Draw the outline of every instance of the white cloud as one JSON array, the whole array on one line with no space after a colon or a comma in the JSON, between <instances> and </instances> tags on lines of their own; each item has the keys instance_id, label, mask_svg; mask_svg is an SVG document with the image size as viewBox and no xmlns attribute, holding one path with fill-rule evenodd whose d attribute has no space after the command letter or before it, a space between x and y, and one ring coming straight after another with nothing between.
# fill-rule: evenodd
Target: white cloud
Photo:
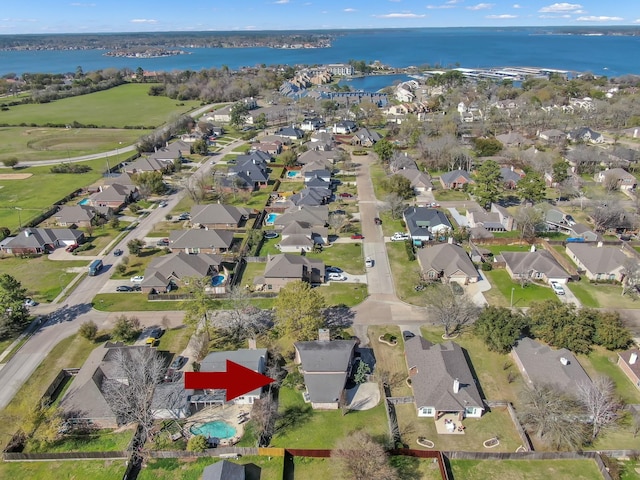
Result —
<instances>
[{"instance_id":1,"label":"white cloud","mask_svg":"<svg viewBox=\"0 0 640 480\"><path fill-rule=\"evenodd\" d=\"M550 19L567 18L571 18L571 15L567 14L563 14L565 15L539 15L538 18L545 19Z\"/></svg>"},{"instance_id":2,"label":"white cloud","mask_svg":"<svg viewBox=\"0 0 640 480\"><path fill-rule=\"evenodd\" d=\"M548 13L569 12L573 12L581 10L583 7L579 4L572 4L564 2L562 3L557 3L544 7L539 10L540 13Z\"/></svg>"},{"instance_id":3,"label":"white cloud","mask_svg":"<svg viewBox=\"0 0 640 480\"><path fill-rule=\"evenodd\" d=\"M637 19L632 22L634 23L640 23L640 19Z\"/></svg>"},{"instance_id":4,"label":"white cloud","mask_svg":"<svg viewBox=\"0 0 640 480\"><path fill-rule=\"evenodd\" d=\"M356 9L352 8L346 8L342 11L349 13L358 11Z\"/></svg>"},{"instance_id":5,"label":"white cloud","mask_svg":"<svg viewBox=\"0 0 640 480\"><path fill-rule=\"evenodd\" d=\"M456 8L455 5L451 4L445 4L441 5L427 5L426 8L429 9L445 9Z\"/></svg>"},{"instance_id":6,"label":"white cloud","mask_svg":"<svg viewBox=\"0 0 640 480\"><path fill-rule=\"evenodd\" d=\"M512 8L517 9L523 8L522 6L518 4L514 4L512 7Z\"/></svg>"},{"instance_id":7,"label":"white cloud","mask_svg":"<svg viewBox=\"0 0 640 480\"><path fill-rule=\"evenodd\" d=\"M379 18L423 18L427 15L421 14L416 14L408 12L404 12L402 13L394 13L379 15L374 15L374 17Z\"/></svg>"},{"instance_id":8,"label":"white cloud","mask_svg":"<svg viewBox=\"0 0 640 480\"><path fill-rule=\"evenodd\" d=\"M448 0L444 3L451 5L452 5L464 2L462 1L464 0Z\"/></svg>"},{"instance_id":9,"label":"white cloud","mask_svg":"<svg viewBox=\"0 0 640 480\"><path fill-rule=\"evenodd\" d=\"M134 19L130 20L130 23L146 23L153 24L157 23L157 20L153 19Z\"/></svg>"},{"instance_id":10,"label":"white cloud","mask_svg":"<svg viewBox=\"0 0 640 480\"><path fill-rule=\"evenodd\" d=\"M582 16L584 17L579 17L576 19L577 21L596 22L620 21L625 20L621 17L603 16Z\"/></svg>"},{"instance_id":11,"label":"white cloud","mask_svg":"<svg viewBox=\"0 0 640 480\"><path fill-rule=\"evenodd\" d=\"M495 4L485 3L479 3L479 4L472 6L465 7L467 8L467 9L476 11L478 10L489 9L493 7L494 5Z\"/></svg>"},{"instance_id":12,"label":"white cloud","mask_svg":"<svg viewBox=\"0 0 640 480\"><path fill-rule=\"evenodd\" d=\"M277 0L273 3L278 4L285 4L289 3L289 0Z\"/></svg>"},{"instance_id":13,"label":"white cloud","mask_svg":"<svg viewBox=\"0 0 640 480\"><path fill-rule=\"evenodd\" d=\"M485 16L485 18L490 19L511 19L518 18L518 16L517 15L505 14L501 14L497 15L489 15Z\"/></svg>"}]
</instances>

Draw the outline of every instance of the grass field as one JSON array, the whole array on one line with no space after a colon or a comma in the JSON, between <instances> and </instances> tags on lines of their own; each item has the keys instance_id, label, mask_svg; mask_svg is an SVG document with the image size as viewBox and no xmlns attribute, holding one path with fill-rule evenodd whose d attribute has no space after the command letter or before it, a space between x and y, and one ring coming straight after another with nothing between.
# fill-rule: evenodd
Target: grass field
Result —
<instances>
[{"instance_id":1,"label":"grass field","mask_svg":"<svg viewBox=\"0 0 640 480\"><path fill-rule=\"evenodd\" d=\"M151 459L138 475L138 480L200 480L204 469L208 466L221 460L217 458L193 458L189 459ZM252 465L247 470L251 469L246 479L275 480L281 480L283 468L283 457L249 456L245 456L232 462L244 465ZM259 476L254 475L257 466L259 469ZM298 477L302 479L307 477Z\"/></svg>"},{"instance_id":2,"label":"grass field","mask_svg":"<svg viewBox=\"0 0 640 480\"><path fill-rule=\"evenodd\" d=\"M198 101L189 101L179 102L163 96L149 96L147 93L151 84L126 84L111 89L90 94L63 99L45 104L28 104L11 107L8 111L0 112L0 123L15 126L34 124L40 126L47 124L72 124L74 121L84 125L96 125L101 128L123 128L127 126L144 126L148 128L154 128L165 123L176 113L186 113L199 105Z\"/></svg>"},{"instance_id":3,"label":"grass field","mask_svg":"<svg viewBox=\"0 0 640 480\"><path fill-rule=\"evenodd\" d=\"M113 461L93 461L71 462L67 461L51 462L0 462L0 478L7 479L68 480L82 479L101 480L110 480L122 478L126 470L125 460L115 460Z\"/></svg>"},{"instance_id":4,"label":"grass field","mask_svg":"<svg viewBox=\"0 0 640 480\"><path fill-rule=\"evenodd\" d=\"M555 299L557 302L557 297L549 287L544 286L533 283L528 284L523 288L519 283L512 281L506 270L493 270L484 273L491 284L493 288L497 288L504 298L508 299L509 305L511 302L511 295L513 291L513 307L528 307L533 302Z\"/></svg>"},{"instance_id":5,"label":"grass field","mask_svg":"<svg viewBox=\"0 0 640 480\"><path fill-rule=\"evenodd\" d=\"M594 461L590 460L533 460L529 461L517 460L451 460L452 472L455 480L485 480L491 478L499 478L513 480L546 480L551 478L555 480L598 480L603 479Z\"/></svg>"},{"instance_id":6,"label":"grass field","mask_svg":"<svg viewBox=\"0 0 640 480\"><path fill-rule=\"evenodd\" d=\"M98 153L113 150L133 144L143 135L149 132L149 130L116 129L101 129L75 128L71 129L59 128L5 127L0 127L0 162L6 159L14 157L21 161L31 161L59 159L64 160L78 156ZM122 160L130 156L134 152L124 152L116 156ZM113 166L117 163L115 155L109 159Z\"/></svg>"}]
</instances>

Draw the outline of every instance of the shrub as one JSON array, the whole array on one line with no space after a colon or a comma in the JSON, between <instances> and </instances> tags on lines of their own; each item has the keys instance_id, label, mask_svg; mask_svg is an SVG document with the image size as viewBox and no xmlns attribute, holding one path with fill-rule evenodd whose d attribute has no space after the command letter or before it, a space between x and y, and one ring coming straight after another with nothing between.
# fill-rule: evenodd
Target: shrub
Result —
<instances>
[{"instance_id":1,"label":"shrub","mask_svg":"<svg viewBox=\"0 0 640 480\"><path fill-rule=\"evenodd\" d=\"M405 245L407 256L409 261L414 261L416 257L415 256L414 248L413 247L412 242L411 240L407 240L405 241Z\"/></svg>"},{"instance_id":2,"label":"shrub","mask_svg":"<svg viewBox=\"0 0 640 480\"><path fill-rule=\"evenodd\" d=\"M136 317L127 317L122 315L117 319L112 332L112 336L114 340L119 340L127 342L132 342L137 338L141 331L139 319Z\"/></svg>"},{"instance_id":3,"label":"shrub","mask_svg":"<svg viewBox=\"0 0 640 480\"><path fill-rule=\"evenodd\" d=\"M490 271L492 270L492 266L490 263L486 263L486 262L481 264L481 270L484 271Z\"/></svg>"},{"instance_id":4,"label":"shrub","mask_svg":"<svg viewBox=\"0 0 640 480\"><path fill-rule=\"evenodd\" d=\"M187 451L199 452L203 452L208 448L208 443L206 437L202 435L195 435L188 440L187 447Z\"/></svg>"},{"instance_id":5,"label":"shrub","mask_svg":"<svg viewBox=\"0 0 640 480\"><path fill-rule=\"evenodd\" d=\"M7 167L12 168L16 166L18 163L19 162L17 158L15 157L9 157L11 158L4 159L2 162L6 168Z\"/></svg>"},{"instance_id":6,"label":"shrub","mask_svg":"<svg viewBox=\"0 0 640 480\"><path fill-rule=\"evenodd\" d=\"M94 321L89 320L81 324L81 325L78 331L81 336L86 339L92 341L96 338L98 330L97 326Z\"/></svg>"},{"instance_id":7,"label":"shrub","mask_svg":"<svg viewBox=\"0 0 640 480\"><path fill-rule=\"evenodd\" d=\"M394 343L397 342L397 337L390 333L385 333L382 338L386 341L390 343Z\"/></svg>"}]
</instances>

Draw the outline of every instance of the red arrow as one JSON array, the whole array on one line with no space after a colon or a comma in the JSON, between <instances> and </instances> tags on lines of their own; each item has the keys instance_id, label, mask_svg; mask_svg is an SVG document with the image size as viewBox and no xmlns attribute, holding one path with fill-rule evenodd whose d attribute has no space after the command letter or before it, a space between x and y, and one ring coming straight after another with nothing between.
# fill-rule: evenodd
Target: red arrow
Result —
<instances>
[{"instance_id":1,"label":"red arrow","mask_svg":"<svg viewBox=\"0 0 640 480\"><path fill-rule=\"evenodd\" d=\"M227 402L246 393L250 392L256 389L274 382L272 378L268 377L229 360L226 360L226 372L185 372L185 389L204 390L225 389Z\"/></svg>"}]
</instances>

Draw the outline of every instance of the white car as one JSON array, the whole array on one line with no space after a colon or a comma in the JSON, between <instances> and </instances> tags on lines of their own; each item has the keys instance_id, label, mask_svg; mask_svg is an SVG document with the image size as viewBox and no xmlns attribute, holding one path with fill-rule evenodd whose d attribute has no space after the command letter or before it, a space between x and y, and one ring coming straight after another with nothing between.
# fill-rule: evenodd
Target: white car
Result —
<instances>
[{"instance_id":1,"label":"white car","mask_svg":"<svg viewBox=\"0 0 640 480\"><path fill-rule=\"evenodd\" d=\"M342 274L330 272L327 276L328 280L333 281L344 281L348 278Z\"/></svg>"},{"instance_id":2,"label":"white car","mask_svg":"<svg viewBox=\"0 0 640 480\"><path fill-rule=\"evenodd\" d=\"M551 286L554 292L558 295L564 295L565 293L564 288L559 283L552 281L551 284Z\"/></svg>"},{"instance_id":3,"label":"white car","mask_svg":"<svg viewBox=\"0 0 640 480\"><path fill-rule=\"evenodd\" d=\"M140 283L144 281L144 276L134 276L132 277L131 277L130 281L136 283Z\"/></svg>"},{"instance_id":4,"label":"white car","mask_svg":"<svg viewBox=\"0 0 640 480\"><path fill-rule=\"evenodd\" d=\"M410 238L408 234L400 232L395 232L391 237L391 241L404 241L409 239Z\"/></svg>"},{"instance_id":5,"label":"white car","mask_svg":"<svg viewBox=\"0 0 640 480\"><path fill-rule=\"evenodd\" d=\"M373 267L374 263L373 259L370 257L366 257L365 261L365 265L368 269L369 268Z\"/></svg>"}]
</instances>

